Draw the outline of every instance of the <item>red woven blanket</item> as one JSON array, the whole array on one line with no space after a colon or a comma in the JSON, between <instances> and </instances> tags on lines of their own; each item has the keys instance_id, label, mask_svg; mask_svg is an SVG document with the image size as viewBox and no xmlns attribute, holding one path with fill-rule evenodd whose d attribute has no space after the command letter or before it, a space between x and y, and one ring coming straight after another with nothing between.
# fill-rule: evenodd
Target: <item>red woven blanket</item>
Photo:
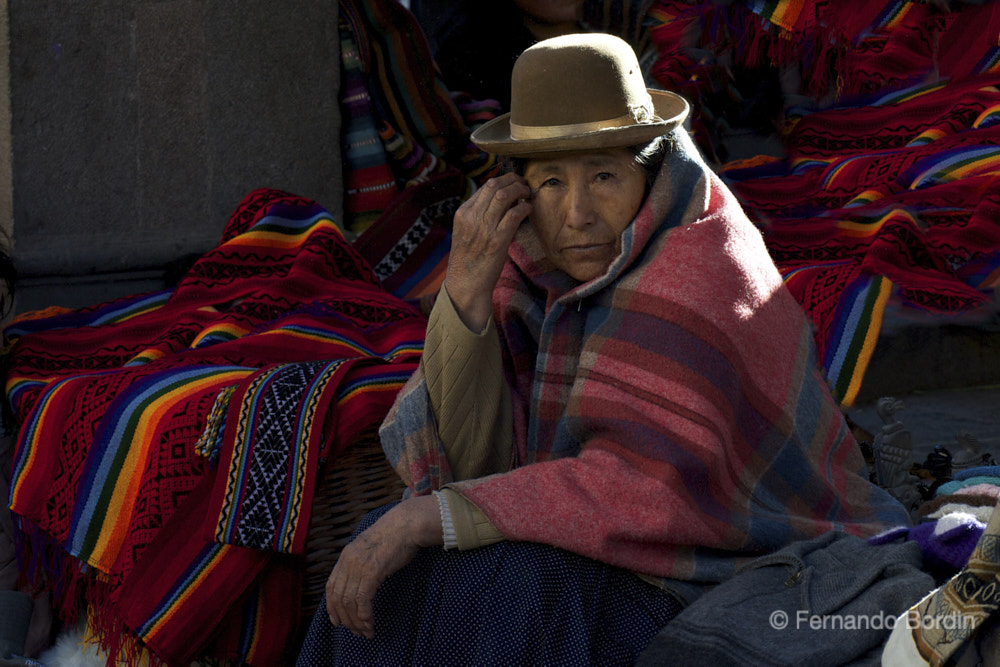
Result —
<instances>
[{"instance_id":1,"label":"red woven blanket","mask_svg":"<svg viewBox=\"0 0 1000 667\"><path fill-rule=\"evenodd\" d=\"M704 150L715 157L724 125L711 114L720 104L741 105L740 92L728 84L733 72L762 65L780 70L785 98L774 106L773 127L779 127L786 159L760 159L720 167L721 173L753 221L763 229L767 246L787 283L814 323L820 360L840 402L849 405L858 394L890 300L936 314L967 313L988 305L1000 271L1000 230L996 221L1000 148L999 5L954 3L951 10L909 0L845 3L805 0L730 3L657 0L650 11L652 37L661 51L652 73L660 82L686 93L694 102L694 128Z\"/></svg>"},{"instance_id":2,"label":"red woven blanket","mask_svg":"<svg viewBox=\"0 0 1000 667\"><path fill-rule=\"evenodd\" d=\"M81 595L88 601L105 644L114 649L135 636L166 662L183 663L197 654L231 658L257 665L287 664L286 643L298 619L298 567L309 519L315 477L323 462L379 423L401 385L417 365L426 321L415 309L384 291L367 263L347 243L327 212L313 202L274 191L255 191L235 211L219 246L200 258L175 290L133 297L74 312L17 322L5 332L12 341L6 388L18 418L19 432L11 499L36 555L46 550L69 584L56 590L65 613L72 616ZM227 520L230 533L216 531Z\"/></svg>"},{"instance_id":3,"label":"red woven blanket","mask_svg":"<svg viewBox=\"0 0 1000 667\"><path fill-rule=\"evenodd\" d=\"M1000 75L983 75L972 79L917 87L886 96L873 104L832 109L802 117L786 136L789 158L745 170L736 165L722 171L749 215L763 227L767 246L795 295L814 321L821 360L840 400L849 405L858 392L880 328L887 301L892 294L904 305L937 314L968 312L990 305L1000 262Z\"/></svg>"}]
</instances>

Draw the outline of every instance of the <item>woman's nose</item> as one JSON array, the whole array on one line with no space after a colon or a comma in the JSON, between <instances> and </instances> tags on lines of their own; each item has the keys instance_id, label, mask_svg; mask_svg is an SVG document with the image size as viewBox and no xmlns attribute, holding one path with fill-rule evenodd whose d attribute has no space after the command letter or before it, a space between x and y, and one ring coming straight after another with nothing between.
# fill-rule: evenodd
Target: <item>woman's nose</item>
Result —
<instances>
[{"instance_id":1,"label":"woman's nose","mask_svg":"<svg viewBox=\"0 0 1000 667\"><path fill-rule=\"evenodd\" d=\"M596 213L593 198L588 188L584 187L576 187L570 189L570 195L567 204L568 208L566 220L566 225L577 230L592 225L596 219Z\"/></svg>"}]
</instances>

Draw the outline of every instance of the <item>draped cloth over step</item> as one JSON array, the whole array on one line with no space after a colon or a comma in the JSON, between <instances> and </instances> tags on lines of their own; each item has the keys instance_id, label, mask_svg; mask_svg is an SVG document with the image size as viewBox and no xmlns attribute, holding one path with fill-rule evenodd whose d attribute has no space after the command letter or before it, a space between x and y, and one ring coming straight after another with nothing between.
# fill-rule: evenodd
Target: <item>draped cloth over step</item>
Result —
<instances>
[{"instance_id":1,"label":"draped cloth over step","mask_svg":"<svg viewBox=\"0 0 1000 667\"><path fill-rule=\"evenodd\" d=\"M33 559L65 582L55 589L67 618L77 612L78 599L86 599L104 645L118 650L137 637L165 662L182 663L197 655L243 660L255 665L284 665L286 645L297 621L301 566L316 478L325 465L335 465L338 452L377 426L419 359L426 321L415 308L384 291L371 268L347 242L333 218L315 202L272 190L251 192L234 213L219 245L196 262L176 288L46 317L22 319L9 327L7 390L20 427L10 503L20 519Z\"/></svg>"},{"instance_id":2,"label":"draped cloth over step","mask_svg":"<svg viewBox=\"0 0 1000 667\"><path fill-rule=\"evenodd\" d=\"M857 396L885 319L897 322L988 322L997 312L996 288L1000 275L1000 75L990 74L963 81L943 81L888 94L869 104L819 111L801 118L784 136L790 157L757 167L724 169L722 173L749 214L764 229L765 241L787 284L814 322L821 362L840 402L849 406Z\"/></svg>"},{"instance_id":3,"label":"draped cloth over step","mask_svg":"<svg viewBox=\"0 0 1000 667\"><path fill-rule=\"evenodd\" d=\"M516 467L508 472L451 485L477 506L507 539L550 544L613 565L654 576L717 582L731 575L740 559L835 529L863 535L908 522L902 506L867 481L862 456L816 364L811 327L769 257L760 235L720 181L702 162L688 136L679 130L647 199L622 236L622 252L602 276L580 286L552 267L530 225L520 227L493 298L508 385L512 394ZM420 493L450 482L421 375L413 376L382 427L383 446L397 469Z\"/></svg>"},{"instance_id":4,"label":"draped cloth over step","mask_svg":"<svg viewBox=\"0 0 1000 667\"><path fill-rule=\"evenodd\" d=\"M1000 225L996 223L1000 158L997 124L1000 101L1000 3L938 3L909 0L874 0L862 3L791 0L768 2L696 2L692 0L656 0L649 12L649 31L660 53L650 72L660 85L685 95L693 103L692 124L706 152L725 163L727 121L780 141L781 160L772 144L767 154L722 165L719 172L755 223L765 231L765 242L791 290L814 323L819 358L837 399L846 407L857 400L879 337L894 324L955 322L964 325L986 325L997 316L1000 275Z\"/></svg>"}]
</instances>

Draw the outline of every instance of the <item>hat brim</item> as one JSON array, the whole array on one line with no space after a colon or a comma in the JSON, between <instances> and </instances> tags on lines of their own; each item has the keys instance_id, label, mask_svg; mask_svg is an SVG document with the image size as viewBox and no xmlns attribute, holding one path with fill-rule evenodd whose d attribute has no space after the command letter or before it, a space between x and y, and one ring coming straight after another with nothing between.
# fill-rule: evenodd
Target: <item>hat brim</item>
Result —
<instances>
[{"instance_id":1,"label":"hat brim","mask_svg":"<svg viewBox=\"0 0 1000 667\"><path fill-rule=\"evenodd\" d=\"M530 157L554 153L632 146L646 142L669 132L684 122L689 112L689 105L683 97L668 91L649 89L656 115L660 121L608 128L572 135L533 139L512 139L510 129L510 114L506 113L482 125L472 133L471 140L481 149L499 156Z\"/></svg>"}]
</instances>

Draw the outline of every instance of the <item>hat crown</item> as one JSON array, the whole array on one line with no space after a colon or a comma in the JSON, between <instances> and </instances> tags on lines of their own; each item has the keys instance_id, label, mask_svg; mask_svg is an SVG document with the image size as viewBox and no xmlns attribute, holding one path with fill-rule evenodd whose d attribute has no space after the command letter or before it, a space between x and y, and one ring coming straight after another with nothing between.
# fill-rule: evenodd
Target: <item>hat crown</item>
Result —
<instances>
[{"instance_id":1,"label":"hat crown","mask_svg":"<svg viewBox=\"0 0 1000 667\"><path fill-rule=\"evenodd\" d=\"M515 63L511 78L511 111L486 122L471 133L471 140L482 149L498 155L532 157L564 152L593 151L641 144L672 131L684 121L689 109L687 102L676 93L646 88L636 55L628 43L612 34L580 33L545 40L525 50Z\"/></svg>"},{"instance_id":2,"label":"hat crown","mask_svg":"<svg viewBox=\"0 0 1000 667\"><path fill-rule=\"evenodd\" d=\"M514 65L511 82L512 96L510 120L512 125L528 127L573 125L598 122L629 116L638 121L653 115L653 106L634 52L626 42L610 35L574 34L543 41L525 50Z\"/></svg>"}]
</instances>

